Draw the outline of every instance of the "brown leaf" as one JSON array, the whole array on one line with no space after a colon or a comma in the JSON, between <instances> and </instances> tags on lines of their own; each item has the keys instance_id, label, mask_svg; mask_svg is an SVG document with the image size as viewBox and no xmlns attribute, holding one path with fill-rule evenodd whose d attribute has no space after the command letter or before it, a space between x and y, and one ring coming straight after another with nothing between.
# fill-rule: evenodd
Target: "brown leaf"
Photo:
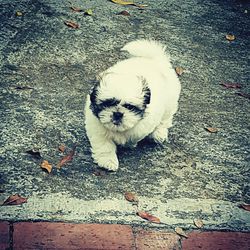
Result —
<instances>
[{"instance_id":1,"label":"brown leaf","mask_svg":"<svg viewBox=\"0 0 250 250\"><path fill-rule=\"evenodd\" d=\"M188 238L187 234L186 234L182 228L178 227L177 228L176 226L175 231L177 234L186 238Z\"/></svg>"},{"instance_id":2,"label":"brown leaf","mask_svg":"<svg viewBox=\"0 0 250 250\"><path fill-rule=\"evenodd\" d=\"M124 197L125 195L126 200L130 202L134 202L138 203L139 201L135 194L130 192L125 192Z\"/></svg>"},{"instance_id":3,"label":"brown leaf","mask_svg":"<svg viewBox=\"0 0 250 250\"><path fill-rule=\"evenodd\" d=\"M71 152L67 155L63 157L57 165L57 168L60 168L65 164L70 161L72 161L73 157L75 153L76 146L74 146Z\"/></svg>"},{"instance_id":4,"label":"brown leaf","mask_svg":"<svg viewBox=\"0 0 250 250\"><path fill-rule=\"evenodd\" d=\"M4 201L2 205L2 206L11 205L20 205L27 202L27 198L21 197L20 195L17 194L9 196L9 198Z\"/></svg>"},{"instance_id":5,"label":"brown leaf","mask_svg":"<svg viewBox=\"0 0 250 250\"><path fill-rule=\"evenodd\" d=\"M248 94L241 92L239 92L235 94L237 94L237 95L250 99L250 94Z\"/></svg>"},{"instance_id":6,"label":"brown leaf","mask_svg":"<svg viewBox=\"0 0 250 250\"><path fill-rule=\"evenodd\" d=\"M236 88L234 89L238 88L241 88L242 87L241 84L235 83L222 83L221 85L228 89L229 88Z\"/></svg>"},{"instance_id":7,"label":"brown leaf","mask_svg":"<svg viewBox=\"0 0 250 250\"><path fill-rule=\"evenodd\" d=\"M130 16L130 13L128 11L124 10L120 12L119 11L118 15L129 16Z\"/></svg>"},{"instance_id":8,"label":"brown leaf","mask_svg":"<svg viewBox=\"0 0 250 250\"><path fill-rule=\"evenodd\" d=\"M117 4L124 5L133 5L137 7L142 8L149 6L145 4L137 4L132 1L126 0L110 0L113 2Z\"/></svg>"},{"instance_id":9,"label":"brown leaf","mask_svg":"<svg viewBox=\"0 0 250 250\"><path fill-rule=\"evenodd\" d=\"M83 9L76 7L71 7L71 10L75 12L83 12Z\"/></svg>"},{"instance_id":10,"label":"brown leaf","mask_svg":"<svg viewBox=\"0 0 250 250\"><path fill-rule=\"evenodd\" d=\"M91 16L93 15L93 10L92 9L88 9L84 11L84 15Z\"/></svg>"},{"instance_id":11,"label":"brown leaf","mask_svg":"<svg viewBox=\"0 0 250 250\"><path fill-rule=\"evenodd\" d=\"M65 152L66 148L66 146L62 144L58 147L58 150L63 153Z\"/></svg>"},{"instance_id":12,"label":"brown leaf","mask_svg":"<svg viewBox=\"0 0 250 250\"><path fill-rule=\"evenodd\" d=\"M250 204L240 204L240 208L241 208L247 211L250 211Z\"/></svg>"},{"instance_id":13,"label":"brown leaf","mask_svg":"<svg viewBox=\"0 0 250 250\"><path fill-rule=\"evenodd\" d=\"M176 67L175 70L178 76L180 76L184 73L184 69L181 67Z\"/></svg>"},{"instance_id":14,"label":"brown leaf","mask_svg":"<svg viewBox=\"0 0 250 250\"><path fill-rule=\"evenodd\" d=\"M153 223L157 223L157 224L161 223L159 218L156 217L144 211L139 211L138 210L137 215L144 219L148 220Z\"/></svg>"},{"instance_id":15,"label":"brown leaf","mask_svg":"<svg viewBox=\"0 0 250 250\"><path fill-rule=\"evenodd\" d=\"M218 131L218 129L213 127L207 127L205 128L208 132L213 133L217 133Z\"/></svg>"},{"instance_id":16,"label":"brown leaf","mask_svg":"<svg viewBox=\"0 0 250 250\"><path fill-rule=\"evenodd\" d=\"M203 221L200 219L194 219L194 225L198 228L202 228L204 225Z\"/></svg>"},{"instance_id":17,"label":"brown leaf","mask_svg":"<svg viewBox=\"0 0 250 250\"><path fill-rule=\"evenodd\" d=\"M71 28L76 29L80 28L78 27L80 26L76 23L72 21L67 21L63 22L66 23L64 24Z\"/></svg>"},{"instance_id":18,"label":"brown leaf","mask_svg":"<svg viewBox=\"0 0 250 250\"><path fill-rule=\"evenodd\" d=\"M44 160L43 162L42 160L41 167L41 168L45 170L49 173L51 173L52 169L52 165L51 164L50 165L48 161Z\"/></svg>"},{"instance_id":19,"label":"brown leaf","mask_svg":"<svg viewBox=\"0 0 250 250\"><path fill-rule=\"evenodd\" d=\"M231 34L227 34L226 37L227 40L230 41L234 41L236 39L235 35Z\"/></svg>"},{"instance_id":20,"label":"brown leaf","mask_svg":"<svg viewBox=\"0 0 250 250\"><path fill-rule=\"evenodd\" d=\"M16 16L23 16L23 13L20 11L16 11Z\"/></svg>"}]
</instances>

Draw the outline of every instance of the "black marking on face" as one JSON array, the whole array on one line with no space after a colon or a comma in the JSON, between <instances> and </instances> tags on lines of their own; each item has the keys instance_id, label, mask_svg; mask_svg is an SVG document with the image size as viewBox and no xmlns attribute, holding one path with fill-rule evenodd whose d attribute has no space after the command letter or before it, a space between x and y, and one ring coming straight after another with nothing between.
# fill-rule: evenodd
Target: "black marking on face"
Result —
<instances>
[{"instance_id":1,"label":"black marking on face","mask_svg":"<svg viewBox=\"0 0 250 250\"><path fill-rule=\"evenodd\" d=\"M120 100L118 100L114 98L110 98L105 100L99 101L101 102L96 105L96 110L95 110L97 118L98 116L99 118L99 113L107 108L109 108L114 107L120 103Z\"/></svg>"},{"instance_id":2,"label":"black marking on face","mask_svg":"<svg viewBox=\"0 0 250 250\"><path fill-rule=\"evenodd\" d=\"M144 111L146 110L144 109L143 109L134 105L129 103L126 103L122 105L123 107L134 113L138 115L143 116Z\"/></svg>"},{"instance_id":3,"label":"black marking on face","mask_svg":"<svg viewBox=\"0 0 250 250\"><path fill-rule=\"evenodd\" d=\"M94 94L92 91L92 99L90 95L91 104L90 107L92 111L95 116L99 117L99 113L105 109L107 108L114 107L120 103L120 100L114 99L116 98L111 98L103 100L97 101L97 98L98 90L94 90Z\"/></svg>"},{"instance_id":4,"label":"black marking on face","mask_svg":"<svg viewBox=\"0 0 250 250\"><path fill-rule=\"evenodd\" d=\"M104 108L113 107L119 104L120 102L120 100L118 100L115 98L108 98L110 99L102 100L99 105L100 106L104 109Z\"/></svg>"}]
</instances>

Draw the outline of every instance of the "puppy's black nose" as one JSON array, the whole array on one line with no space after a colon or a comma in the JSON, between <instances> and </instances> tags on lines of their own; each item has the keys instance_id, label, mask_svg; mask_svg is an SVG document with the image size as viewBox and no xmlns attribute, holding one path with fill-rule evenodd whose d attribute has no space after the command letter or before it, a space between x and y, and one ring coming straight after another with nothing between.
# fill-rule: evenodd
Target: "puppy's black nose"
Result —
<instances>
[{"instance_id":1,"label":"puppy's black nose","mask_svg":"<svg viewBox=\"0 0 250 250\"><path fill-rule=\"evenodd\" d=\"M118 112L114 112L113 114L113 118L112 116L114 122L118 123L122 120L123 114L124 113Z\"/></svg>"}]
</instances>

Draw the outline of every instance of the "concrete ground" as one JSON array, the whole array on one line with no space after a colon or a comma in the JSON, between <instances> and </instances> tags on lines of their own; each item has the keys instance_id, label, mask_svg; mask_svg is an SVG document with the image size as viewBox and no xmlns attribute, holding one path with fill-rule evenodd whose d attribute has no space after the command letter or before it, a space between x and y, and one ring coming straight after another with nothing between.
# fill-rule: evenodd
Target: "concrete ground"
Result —
<instances>
[{"instance_id":1,"label":"concrete ground","mask_svg":"<svg viewBox=\"0 0 250 250\"><path fill-rule=\"evenodd\" d=\"M201 219L204 223L204 230L228 230L245 232L250 231L250 213L238 207L243 203L250 203L249 134L250 123L249 82L249 4L245 1L209 1L190 0L184 1L144 0L148 7L141 9L135 6L123 6L104 0L69 1L63 0L31 0L14 1L0 0L0 87L0 157L1 163L0 199L4 200L13 193L29 198L26 204L15 206L0 206L0 219L15 222L28 220L37 221L56 221L90 223L126 224L132 226L172 229L178 226L190 231L195 228L194 219ZM84 106L85 98L93 83L95 75L128 55L119 51L125 43L138 38L148 38L158 40L166 44L167 50L171 56L173 67L182 67L185 71L180 77L182 88L179 111L175 117L174 126L170 132L170 141L162 146L155 145L145 140L135 149L119 149L120 169L115 173L96 173L97 167L91 159L89 144L84 129ZM124 198L124 192L135 192L139 200L138 210L144 210L160 218L161 224L150 223L136 215L136 208ZM73 160L59 169L55 167L59 160L72 149L77 144ZM46 160L54 166L51 173L43 172L40 166L42 160ZM94 10L92 16L70 10L71 6ZM241 89L224 88L221 83L237 83L241 85ZM80 25L77 30L64 25L69 19ZM25 152L29 150L40 151L41 160ZM58 147L63 144L68 148L65 153L59 152ZM226 39L226 34L233 34L236 38L233 42ZM211 133L205 129L209 127L217 128L219 132ZM123 10L129 11L130 16L118 15ZM246 96L238 95L239 91Z\"/></svg>"}]
</instances>

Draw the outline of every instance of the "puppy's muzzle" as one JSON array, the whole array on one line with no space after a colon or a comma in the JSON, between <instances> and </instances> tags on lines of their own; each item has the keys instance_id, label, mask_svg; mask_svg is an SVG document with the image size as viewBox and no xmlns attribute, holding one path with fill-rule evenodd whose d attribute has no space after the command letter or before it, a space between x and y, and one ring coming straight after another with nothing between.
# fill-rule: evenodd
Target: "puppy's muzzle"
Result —
<instances>
[{"instance_id":1,"label":"puppy's muzzle","mask_svg":"<svg viewBox=\"0 0 250 250\"><path fill-rule=\"evenodd\" d=\"M123 113L119 112L114 112L112 118L112 122L116 125L117 125L121 124L123 116Z\"/></svg>"}]
</instances>

